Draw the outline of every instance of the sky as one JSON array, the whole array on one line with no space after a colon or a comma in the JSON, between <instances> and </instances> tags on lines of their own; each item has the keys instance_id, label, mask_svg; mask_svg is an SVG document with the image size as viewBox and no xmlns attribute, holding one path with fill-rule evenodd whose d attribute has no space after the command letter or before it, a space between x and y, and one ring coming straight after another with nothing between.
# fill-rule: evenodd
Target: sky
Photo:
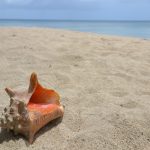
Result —
<instances>
[{"instance_id":1,"label":"sky","mask_svg":"<svg viewBox=\"0 0 150 150\"><path fill-rule=\"evenodd\" d=\"M71 20L150 20L150 0L0 0L0 19L42 19Z\"/></svg>"}]
</instances>

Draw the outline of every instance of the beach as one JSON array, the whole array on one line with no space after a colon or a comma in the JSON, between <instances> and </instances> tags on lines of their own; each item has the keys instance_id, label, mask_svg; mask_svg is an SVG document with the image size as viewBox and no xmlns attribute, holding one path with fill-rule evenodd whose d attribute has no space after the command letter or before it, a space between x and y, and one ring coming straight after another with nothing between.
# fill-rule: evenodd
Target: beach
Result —
<instances>
[{"instance_id":1,"label":"beach","mask_svg":"<svg viewBox=\"0 0 150 150\"><path fill-rule=\"evenodd\" d=\"M65 107L64 117L60 123L54 122L49 124L39 132L33 144L29 145L25 138L21 136L15 136L11 133L8 133L0 130L0 150L39 150L43 149L64 150L150 150L150 40L139 38L135 38L114 36L100 35L92 33L84 33L80 32L54 29L30 28L6 28L0 28L0 105L0 115L4 107L9 104L9 98L4 91L5 87L9 87L14 88L23 86L28 87L30 74L33 72L37 73L41 84L48 88L54 89L60 94L61 102Z\"/></svg>"}]
</instances>

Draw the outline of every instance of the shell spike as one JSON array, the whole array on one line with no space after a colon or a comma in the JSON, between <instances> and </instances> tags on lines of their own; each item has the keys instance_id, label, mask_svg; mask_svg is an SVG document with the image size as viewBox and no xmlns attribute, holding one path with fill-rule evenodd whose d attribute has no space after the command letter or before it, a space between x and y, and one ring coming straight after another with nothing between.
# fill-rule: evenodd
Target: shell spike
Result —
<instances>
[{"instance_id":1,"label":"shell spike","mask_svg":"<svg viewBox=\"0 0 150 150\"><path fill-rule=\"evenodd\" d=\"M33 93L36 88L36 87L38 83L38 81L37 74L33 72L30 77L30 82L28 90L28 93Z\"/></svg>"},{"instance_id":2,"label":"shell spike","mask_svg":"<svg viewBox=\"0 0 150 150\"><path fill-rule=\"evenodd\" d=\"M6 93L11 97L14 97L15 96L15 92L11 89L9 88L5 88Z\"/></svg>"}]
</instances>

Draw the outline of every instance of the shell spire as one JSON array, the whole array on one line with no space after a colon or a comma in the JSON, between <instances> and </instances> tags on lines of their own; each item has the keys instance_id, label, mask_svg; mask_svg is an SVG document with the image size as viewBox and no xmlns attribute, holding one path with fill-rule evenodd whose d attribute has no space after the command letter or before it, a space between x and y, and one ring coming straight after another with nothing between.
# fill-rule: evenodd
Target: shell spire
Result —
<instances>
[{"instance_id":1,"label":"shell spire","mask_svg":"<svg viewBox=\"0 0 150 150\"><path fill-rule=\"evenodd\" d=\"M59 95L53 90L44 88L39 84L38 79L36 73L32 73L30 79L29 87L27 90L23 91L22 90L18 91L13 90L9 88L6 88L5 91L6 91L10 98L10 104L9 106L4 108L4 110L0 119L0 127L8 130L13 130L15 134L21 134L28 138L29 142L32 143L34 139L34 135L35 135L37 131L47 124L49 122L59 117L63 117L64 111L63 105L62 107L59 100L60 99Z\"/></svg>"}]
</instances>

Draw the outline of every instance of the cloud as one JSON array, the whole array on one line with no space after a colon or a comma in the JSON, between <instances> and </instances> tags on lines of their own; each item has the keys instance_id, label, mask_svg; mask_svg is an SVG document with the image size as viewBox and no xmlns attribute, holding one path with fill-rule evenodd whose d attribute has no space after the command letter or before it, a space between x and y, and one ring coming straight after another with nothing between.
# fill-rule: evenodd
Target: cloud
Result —
<instances>
[{"instance_id":1,"label":"cloud","mask_svg":"<svg viewBox=\"0 0 150 150\"><path fill-rule=\"evenodd\" d=\"M3 0L6 5L26 5L30 4L33 0Z\"/></svg>"},{"instance_id":2,"label":"cloud","mask_svg":"<svg viewBox=\"0 0 150 150\"><path fill-rule=\"evenodd\" d=\"M78 1L85 2L93 2L98 0L80 0Z\"/></svg>"},{"instance_id":3,"label":"cloud","mask_svg":"<svg viewBox=\"0 0 150 150\"><path fill-rule=\"evenodd\" d=\"M117 9L131 7L135 7L140 4L141 8L144 5L149 5L149 0L0 0L0 9L17 9L36 10L64 10L62 11L68 10L72 10L76 11L80 10L85 11L95 11L108 10L108 11L112 9L116 10Z\"/></svg>"},{"instance_id":4,"label":"cloud","mask_svg":"<svg viewBox=\"0 0 150 150\"><path fill-rule=\"evenodd\" d=\"M0 0L0 8L3 9L35 9L33 10L41 9L46 10L44 9L53 10L82 10L90 10L94 9L99 8L101 2L105 0Z\"/></svg>"}]
</instances>

